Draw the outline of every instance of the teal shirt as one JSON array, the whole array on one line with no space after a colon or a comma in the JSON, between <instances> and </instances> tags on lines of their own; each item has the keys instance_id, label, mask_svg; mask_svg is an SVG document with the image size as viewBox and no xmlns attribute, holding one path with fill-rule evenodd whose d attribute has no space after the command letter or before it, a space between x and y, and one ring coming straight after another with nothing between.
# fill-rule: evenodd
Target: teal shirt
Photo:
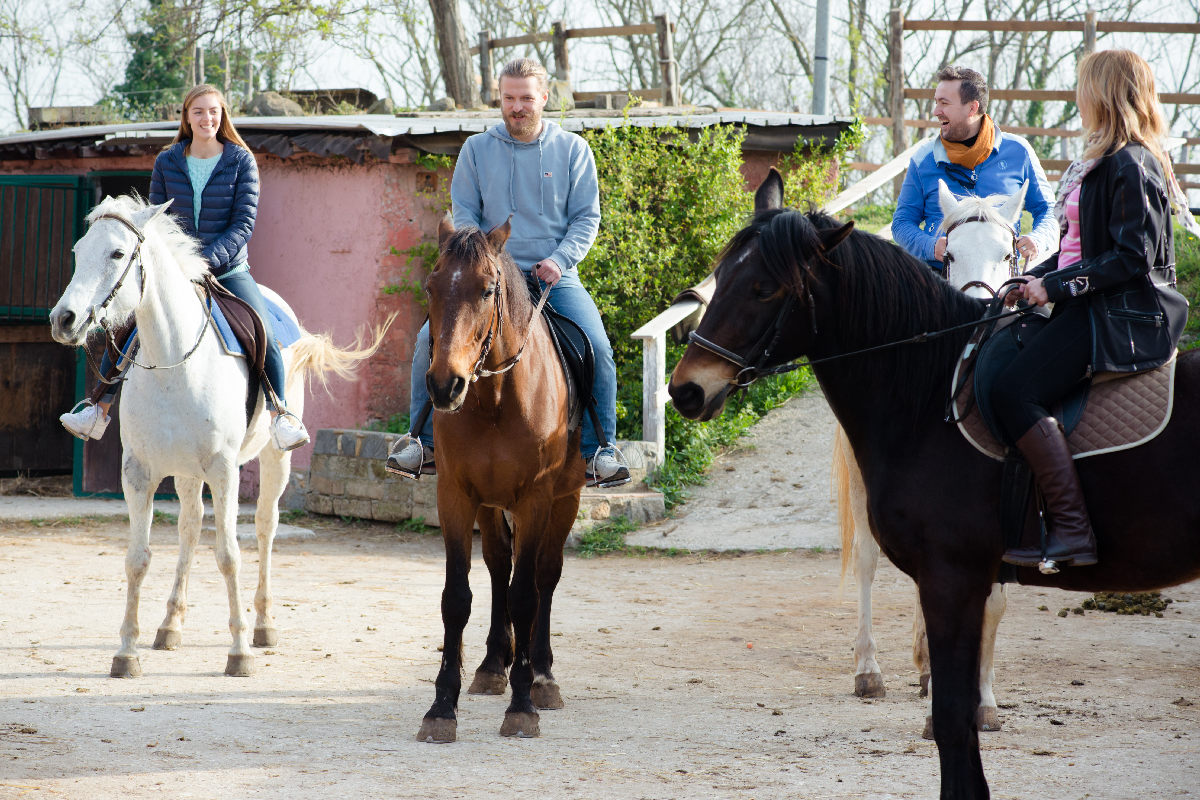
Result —
<instances>
[{"instance_id":1,"label":"teal shirt","mask_svg":"<svg viewBox=\"0 0 1200 800\"><path fill-rule=\"evenodd\" d=\"M199 230L199 220L201 211L203 190L221 158L221 153L209 158L201 158L189 155L186 158L189 177L193 190L193 208L195 229ZM231 267L224 275L243 272L249 269L248 263L244 261Z\"/></svg>"}]
</instances>

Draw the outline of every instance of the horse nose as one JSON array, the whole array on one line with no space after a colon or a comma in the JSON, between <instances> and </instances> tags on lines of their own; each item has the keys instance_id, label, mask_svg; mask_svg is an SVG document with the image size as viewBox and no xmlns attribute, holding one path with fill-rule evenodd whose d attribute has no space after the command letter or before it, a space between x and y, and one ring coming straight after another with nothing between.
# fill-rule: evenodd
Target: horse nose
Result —
<instances>
[{"instance_id":1,"label":"horse nose","mask_svg":"<svg viewBox=\"0 0 1200 800\"><path fill-rule=\"evenodd\" d=\"M444 411L454 411L460 407L467 388L467 382L465 378L459 375L452 375L448 380L441 382L434 380L432 375L426 374L426 383L430 398L435 408Z\"/></svg>"},{"instance_id":2,"label":"horse nose","mask_svg":"<svg viewBox=\"0 0 1200 800\"><path fill-rule=\"evenodd\" d=\"M684 416L691 419L697 418L703 409L704 401L704 390L694 382L689 381L679 386L673 382L669 384L668 391L677 410Z\"/></svg>"},{"instance_id":3,"label":"horse nose","mask_svg":"<svg viewBox=\"0 0 1200 800\"><path fill-rule=\"evenodd\" d=\"M74 312L68 309L54 309L50 315L50 319L53 336L57 337L66 333L74 328L76 316Z\"/></svg>"}]
</instances>

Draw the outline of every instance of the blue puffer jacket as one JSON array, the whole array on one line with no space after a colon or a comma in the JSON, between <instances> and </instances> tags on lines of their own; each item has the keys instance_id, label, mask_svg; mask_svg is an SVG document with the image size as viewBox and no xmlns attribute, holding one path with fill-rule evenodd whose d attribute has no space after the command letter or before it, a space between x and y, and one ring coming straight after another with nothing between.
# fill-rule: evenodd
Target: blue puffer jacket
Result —
<instances>
[{"instance_id":1,"label":"blue puffer jacket","mask_svg":"<svg viewBox=\"0 0 1200 800\"><path fill-rule=\"evenodd\" d=\"M151 179L150 203L157 204L172 200L170 211L186 231L201 241L201 252L215 276L221 276L230 269L245 262L247 258L247 245L253 232L259 197L259 175L254 157L247 149L232 143L225 143L224 150L202 193L199 229L194 223L193 199L194 195L185 157L185 150L191 140L183 140L165 150L156 157Z\"/></svg>"}]
</instances>

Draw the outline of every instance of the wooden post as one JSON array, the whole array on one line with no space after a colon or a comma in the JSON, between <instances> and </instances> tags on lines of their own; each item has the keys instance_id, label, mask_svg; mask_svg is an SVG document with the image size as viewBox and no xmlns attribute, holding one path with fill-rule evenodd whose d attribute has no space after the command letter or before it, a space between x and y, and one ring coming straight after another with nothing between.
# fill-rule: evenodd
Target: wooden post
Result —
<instances>
[{"instance_id":1,"label":"wooden post","mask_svg":"<svg viewBox=\"0 0 1200 800\"><path fill-rule=\"evenodd\" d=\"M479 51L479 64L481 80L480 91L484 104L490 106L496 103L498 98L494 89L495 81L493 57L490 42L491 38L489 30L483 30L478 33Z\"/></svg>"},{"instance_id":2,"label":"wooden post","mask_svg":"<svg viewBox=\"0 0 1200 800\"><path fill-rule=\"evenodd\" d=\"M672 28L668 13L665 12L654 16L659 49L659 59L662 75L662 102L665 107L678 107L681 102L678 80L677 66L674 58Z\"/></svg>"},{"instance_id":3,"label":"wooden post","mask_svg":"<svg viewBox=\"0 0 1200 800\"><path fill-rule=\"evenodd\" d=\"M903 39L903 11L896 5L890 9L889 75L890 97L890 110L892 121L893 155L901 154L907 147L907 139L904 123L904 99L905 77L903 70L902 43ZM898 198L903 181L902 176L897 176L893 181L894 197Z\"/></svg>"},{"instance_id":4,"label":"wooden post","mask_svg":"<svg viewBox=\"0 0 1200 800\"><path fill-rule=\"evenodd\" d=\"M194 65L194 84L200 84L205 82L204 50L198 43L195 48Z\"/></svg>"},{"instance_id":5,"label":"wooden post","mask_svg":"<svg viewBox=\"0 0 1200 800\"><path fill-rule=\"evenodd\" d=\"M552 32L553 38L552 43L555 62L555 76L557 80L570 82L570 72L567 47L566 29L563 21L559 20L552 23Z\"/></svg>"},{"instance_id":6,"label":"wooden post","mask_svg":"<svg viewBox=\"0 0 1200 800\"><path fill-rule=\"evenodd\" d=\"M224 45L222 49L223 94L227 97L229 96L231 87L230 61L228 45Z\"/></svg>"},{"instance_id":7,"label":"wooden post","mask_svg":"<svg viewBox=\"0 0 1200 800\"><path fill-rule=\"evenodd\" d=\"M255 95L254 74L254 68L252 58L248 58L246 68L246 86L245 99L247 106Z\"/></svg>"},{"instance_id":8,"label":"wooden post","mask_svg":"<svg viewBox=\"0 0 1200 800\"><path fill-rule=\"evenodd\" d=\"M1096 18L1096 13L1093 9L1088 9L1085 14L1084 37L1084 53L1090 53L1095 50L1097 29Z\"/></svg>"}]
</instances>

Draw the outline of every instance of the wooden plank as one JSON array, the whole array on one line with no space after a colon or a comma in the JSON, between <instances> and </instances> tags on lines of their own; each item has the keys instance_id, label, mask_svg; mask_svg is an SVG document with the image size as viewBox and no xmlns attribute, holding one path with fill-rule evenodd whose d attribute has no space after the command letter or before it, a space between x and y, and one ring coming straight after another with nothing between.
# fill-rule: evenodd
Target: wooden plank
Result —
<instances>
[{"instance_id":1,"label":"wooden plank","mask_svg":"<svg viewBox=\"0 0 1200 800\"><path fill-rule=\"evenodd\" d=\"M824 210L830 214L836 214L881 187L893 178L899 179L900 174L904 172L913 153L922 146L924 140L918 140L870 175L846 189L826 204Z\"/></svg>"},{"instance_id":2,"label":"wooden plank","mask_svg":"<svg viewBox=\"0 0 1200 800\"><path fill-rule=\"evenodd\" d=\"M1051 102L1059 101L1074 102L1076 98L1075 90L1032 90L1026 89L989 91L990 99L998 101L1028 101ZM1200 93L1159 93L1159 100L1165 104L1200 104ZM934 88L904 88L904 99L925 100L933 99Z\"/></svg>"},{"instance_id":3,"label":"wooden plank","mask_svg":"<svg viewBox=\"0 0 1200 800\"><path fill-rule=\"evenodd\" d=\"M567 39L604 37L609 36L627 36L643 34L656 34L656 26L653 22L644 24L604 27L582 28L567 29L565 34Z\"/></svg>"},{"instance_id":4,"label":"wooden plank","mask_svg":"<svg viewBox=\"0 0 1200 800\"><path fill-rule=\"evenodd\" d=\"M905 19L903 24L904 30L980 31L1017 32L1084 32L1084 21L989 20L915 20Z\"/></svg>"},{"instance_id":5,"label":"wooden plank","mask_svg":"<svg viewBox=\"0 0 1200 800\"><path fill-rule=\"evenodd\" d=\"M1053 136L1069 138L1081 135L1081 131L1064 128L1047 128L1002 124L1001 127L1003 131L1026 136L1038 135L1043 136ZM937 120L914 119L905 119L904 123L906 127L927 128L937 128L941 126ZM861 117L863 124L888 126L892 124L892 117ZM1193 142L1189 140L1189 143L1200 143L1200 138Z\"/></svg>"}]
</instances>

